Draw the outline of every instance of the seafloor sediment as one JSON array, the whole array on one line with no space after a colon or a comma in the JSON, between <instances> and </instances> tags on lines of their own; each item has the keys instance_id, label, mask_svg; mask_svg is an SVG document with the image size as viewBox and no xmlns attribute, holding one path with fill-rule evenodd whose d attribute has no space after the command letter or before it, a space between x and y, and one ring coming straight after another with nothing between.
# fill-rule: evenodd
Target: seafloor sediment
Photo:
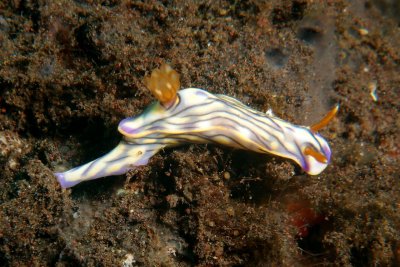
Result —
<instances>
[{"instance_id":1,"label":"seafloor sediment","mask_svg":"<svg viewBox=\"0 0 400 267\"><path fill-rule=\"evenodd\" d=\"M312 265L381 266L400 265L400 182L399 178L400 126L400 34L399 5L397 1L192 1L25 1L0 1L0 266L7 266L188 266L233 265L256 266L308 266ZM140 113L153 99L143 82L143 77L164 62L170 63L180 74L182 87L196 87L232 96L260 111L272 109L275 115L297 124L309 125L319 120L335 103L340 103L340 113L322 133L329 141L334 154L331 164L320 176L308 176L288 160L214 145L189 145L166 150L152 158L147 166L140 167L124 175L87 182L63 191L52 174L89 161L107 152L122 138L116 129L120 119Z\"/></svg>"}]
</instances>

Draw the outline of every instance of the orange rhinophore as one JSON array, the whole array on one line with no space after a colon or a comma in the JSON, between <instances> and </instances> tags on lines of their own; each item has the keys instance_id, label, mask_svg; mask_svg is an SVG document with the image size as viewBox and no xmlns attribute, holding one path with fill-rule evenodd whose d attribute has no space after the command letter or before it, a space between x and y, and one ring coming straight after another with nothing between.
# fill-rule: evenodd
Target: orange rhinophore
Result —
<instances>
[{"instance_id":1,"label":"orange rhinophore","mask_svg":"<svg viewBox=\"0 0 400 267\"><path fill-rule=\"evenodd\" d=\"M160 102L163 106L168 107L174 104L177 96L177 92L180 87L180 83L179 74L174 70L168 64L164 64L158 69L153 70L150 76L146 76L144 80L145 84L152 93Z\"/></svg>"},{"instance_id":2,"label":"orange rhinophore","mask_svg":"<svg viewBox=\"0 0 400 267\"><path fill-rule=\"evenodd\" d=\"M324 118L323 118L317 123L311 126L310 127L311 132L316 133L321 129L324 127L331 121L338 111L339 107L338 103L334 108L327 113ZM304 149L303 153L312 157L316 160L321 163L327 163L328 159L322 154L310 147L309 146Z\"/></svg>"},{"instance_id":3,"label":"orange rhinophore","mask_svg":"<svg viewBox=\"0 0 400 267\"><path fill-rule=\"evenodd\" d=\"M321 163L326 163L328 162L327 158L323 154L316 151L310 147L306 147L303 152L306 155L312 156L314 159Z\"/></svg>"},{"instance_id":4,"label":"orange rhinophore","mask_svg":"<svg viewBox=\"0 0 400 267\"><path fill-rule=\"evenodd\" d=\"M329 111L323 119L317 123L311 126L310 125L310 130L315 133L317 132L324 127L331 121L338 111L339 109L339 104L337 104L333 109Z\"/></svg>"}]
</instances>

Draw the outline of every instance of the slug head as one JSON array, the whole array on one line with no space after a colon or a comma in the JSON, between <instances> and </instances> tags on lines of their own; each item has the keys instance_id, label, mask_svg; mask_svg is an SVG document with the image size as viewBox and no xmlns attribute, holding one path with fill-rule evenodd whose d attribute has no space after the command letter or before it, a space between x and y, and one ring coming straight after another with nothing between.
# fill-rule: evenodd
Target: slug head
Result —
<instances>
[{"instance_id":1,"label":"slug head","mask_svg":"<svg viewBox=\"0 0 400 267\"><path fill-rule=\"evenodd\" d=\"M329 163L331 155L331 151L327 141L318 134L318 131L326 126L335 116L339 109L339 105L336 105L333 109L328 112L319 122L309 127L309 129L302 129L307 132L302 134L297 135L297 143L301 150L302 157L304 162L300 164L307 173L314 175L318 174L324 170Z\"/></svg>"},{"instance_id":2,"label":"slug head","mask_svg":"<svg viewBox=\"0 0 400 267\"><path fill-rule=\"evenodd\" d=\"M326 168L330 161L331 155L331 150L326 140L317 133L314 133L305 128L298 131L304 131L304 132L296 134L296 141L297 145L301 152L301 160L297 161L300 164L304 171L311 175L316 175L322 172Z\"/></svg>"}]
</instances>

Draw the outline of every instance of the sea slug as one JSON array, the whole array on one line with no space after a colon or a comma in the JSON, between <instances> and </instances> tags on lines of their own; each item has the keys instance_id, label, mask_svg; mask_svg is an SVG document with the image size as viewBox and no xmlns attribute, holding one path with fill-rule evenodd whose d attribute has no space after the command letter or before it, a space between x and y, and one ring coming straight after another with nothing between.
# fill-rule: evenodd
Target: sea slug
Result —
<instances>
[{"instance_id":1,"label":"sea slug","mask_svg":"<svg viewBox=\"0 0 400 267\"><path fill-rule=\"evenodd\" d=\"M147 86L159 101L153 103L140 115L122 120L119 125L118 130L124 136L119 145L107 154L86 164L55 175L63 188L69 188L81 182L107 176L123 174L136 166L145 165L151 157L163 148L180 145L186 143L215 143L260 153L269 153L293 160L308 174L316 175L322 172L330 162L331 151L327 141L317 132L332 119L338 110L338 105L334 108L318 123L310 127L294 125L281 119L252 109L234 98L224 95L215 95L201 89L189 88L178 91L180 86L179 75L168 65L164 65L159 69L155 70L144 80Z\"/></svg>"}]
</instances>

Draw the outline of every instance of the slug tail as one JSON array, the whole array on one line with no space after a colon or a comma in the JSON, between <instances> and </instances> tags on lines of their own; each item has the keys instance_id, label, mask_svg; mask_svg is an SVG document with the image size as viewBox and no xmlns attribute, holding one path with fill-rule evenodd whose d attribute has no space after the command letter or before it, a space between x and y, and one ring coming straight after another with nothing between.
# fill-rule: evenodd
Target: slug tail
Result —
<instances>
[{"instance_id":1,"label":"slug tail","mask_svg":"<svg viewBox=\"0 0 400 267\"><path fill-rule=\"evenodd\" d=\"M132 144L122 141L120 144L107 154L97 159L83 165L61 173L55 173L55 175L62 188L69 188L74 186L81 182L95 179L103 177L123 174L137 166L146 165L151 156L158 152L165 145L155 144L145 145Z\"/></svg>"},{"instance_id":2,"label":"slug tail","mask_svg":"<svg viewBox=\"0 0 400 267\"><path fill-rule=\"evenodd\" d=\"M81 181L77 181L69 180L67 179L64 173L55 173L57 180L62 188L69 188L74 186L80 182Z\"/></svg>"}]
</instances>

